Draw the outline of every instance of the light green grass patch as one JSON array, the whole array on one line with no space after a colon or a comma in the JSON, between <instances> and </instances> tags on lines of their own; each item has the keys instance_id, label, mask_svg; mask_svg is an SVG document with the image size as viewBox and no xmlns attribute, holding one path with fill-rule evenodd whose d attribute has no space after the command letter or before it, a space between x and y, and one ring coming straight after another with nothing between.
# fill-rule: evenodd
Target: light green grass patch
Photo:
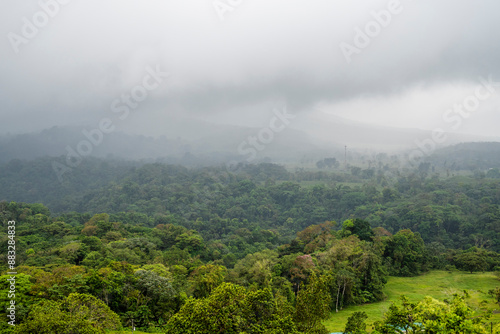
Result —
<instances>
[{"instance_id":1,"label":"light green grass patch","mask_svg":"<svg viewBox=\"0 0 500 334\"><path fill-rule=\"evenodd\" d=\"M500 308L488 293L488 291L500 285L500 281L491 273L476 273L472 274L463 272L432 271L423 275L416 277L405 278L399 277L390 277L384 289L387 299L380 302L369 304L348 307L337 313L333 312L331 318L323 323L330 332L339 332L343 330L349 316L354 312L359 311L367 312L369 328L374 321L381 320L384 314L388 309L392 302L397 302L400 295L406 295L412 301L417 301L421 300L427 295L439 300L443 300L447 298L451 298L454 293L468 290L470 297L467 301L473 307L480 312L479 305L484 299L488 303L484 306L489 310L499 310ZM493 314L490 321L500 323L500 314Z\"/></svg>"}]
</instances>

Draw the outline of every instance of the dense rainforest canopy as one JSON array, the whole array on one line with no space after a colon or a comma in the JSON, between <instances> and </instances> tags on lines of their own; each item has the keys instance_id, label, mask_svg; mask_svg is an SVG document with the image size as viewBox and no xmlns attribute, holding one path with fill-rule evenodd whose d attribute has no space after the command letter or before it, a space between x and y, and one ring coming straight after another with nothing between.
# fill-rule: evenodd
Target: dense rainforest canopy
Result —
<instances>
[{"instance_id":1,"label":"dense rainforest canopy","mask_svg":"<svg viewBox=\"0 0 500 334\"><path fill-rule=\"evenodd\" d=\"M6 231L8 221L16 221L16 333L99 333L103 330L134 326L145 330L172 333L213 333L217 330L226 333L326 333L322 321L347 306L378 301L385 298L383 290L388 276L415 276L432 269L455 268L469 272L497 270L500 263L500 215L500 181L492 171L471 173L433 171L433 165L423 163L413 170L403 171L382 163L366 169L351 167L346 170L333 163L321 170L287 169L275 164L241 165L232 170L221 167L188 168L161 164L135 164L89 159L59 184L48 159L13 161L2 166L0 198L9 199L0 203L0 214ZM411 306L420 323L431 329L430 319L458 312L457 326L481 327L480 320L468 322L475 312L467 307L465 296L458 295L447 304L431 299ZM372 333L391 333L390 328L409 301L402 299L403 306L394 305ZM0 302L4 313L8 305L8 256L3 252ZM363 334L363 314L358 314L347 324ZM1 244L5 250L12 238L2 232ZM422 313L423 304L434 307L434 316ZM2 331L9 332L15 329L2 322Z\"/></svg>"}]
</instances>

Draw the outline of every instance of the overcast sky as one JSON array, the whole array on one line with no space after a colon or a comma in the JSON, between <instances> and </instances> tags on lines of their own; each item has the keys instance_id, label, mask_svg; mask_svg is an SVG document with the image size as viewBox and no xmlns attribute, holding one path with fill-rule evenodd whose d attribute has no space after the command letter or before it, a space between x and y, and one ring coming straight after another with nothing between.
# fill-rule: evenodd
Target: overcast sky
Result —
<instances>
[{"instance_id":1,"label":"overcast sky","mask_svg":"<svg viewBox=\"0 0 500 334\"><path fill-rule=\"evenodd\" d=\"M479 77L500 81L500 2L496 0L412 0L390 1L332 0L188 0L58 0L43 0L53 17L46 15L38 1L1 0L0 5L0 102L0 133L16 133L39 130L56 125L92 126L105 117L111 117L119 129L146 134L166 134L164 124L180 120L202 120L216 123L258 126L266 125L274 107L286 105L290 111L303 117L321 112L376 125L430 129L440 127L448 131L497 136L500 122L500 85L477 105L467 118L446 111L472 97L480 83ZM170 73L124 120L112 111L111 104L143 81L148 74L147 67ZM463 117L462 123L442 120L445 115ZM38 24L37 33L29 29L30 24ZM376 24L374 12L385 22ZM369 36L359 36L359 32L368 30ZM483 88L482 96L488 95Z\"/></svg>"}]
</instances>

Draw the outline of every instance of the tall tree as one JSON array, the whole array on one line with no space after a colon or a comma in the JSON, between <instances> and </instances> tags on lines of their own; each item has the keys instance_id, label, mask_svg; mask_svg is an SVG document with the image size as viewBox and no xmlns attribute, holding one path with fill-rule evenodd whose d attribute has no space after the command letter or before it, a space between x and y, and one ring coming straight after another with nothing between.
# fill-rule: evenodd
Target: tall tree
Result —
<instances>
[{"instance_id":1,"label":"tall tree","mask_svg":"<svg viewBox=\"0 0 500 334\"><path fill-rule=\"evenodd\" d=\"M327 319L330 314L330 308L331 298L328 286L328 280L332 279L325 276L317 276L316 274L312 274L309 278L308 284L298 292L296 301L295 320L299 330L305 333L314 334L324 334L329 333L321 321Z\"/></svg>"}]
</instances>

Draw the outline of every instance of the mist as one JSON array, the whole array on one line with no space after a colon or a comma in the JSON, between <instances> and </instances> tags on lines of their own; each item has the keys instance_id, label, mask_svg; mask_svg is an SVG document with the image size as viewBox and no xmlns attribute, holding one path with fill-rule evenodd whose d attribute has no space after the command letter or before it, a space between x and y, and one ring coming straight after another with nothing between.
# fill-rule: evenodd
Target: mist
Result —
<instances>
[{"instance_id":1,"label":"mist","mask_svg":"<svg viewBox=\"0 0 500 334\"><path fill-rule=\"evenodd\" d=\"M496 17L500 4L492 0L479 2L461 1L382 1L360 2L279 0L269 1L129 1L67 1L59 0L23 1L5 0L0 5L1 28L0 97L2 102L0 132L4 137L41 132L48 129L72 129L73 138L61 137L51 154L65 154L67 145L75 149L81 140L90 140L84 134L100 128L101 122L109 123L97 146L111 144L116 136L143 136L182 144L172 146L160 145L148 157L191 152L224 152L245 160L288 153L295 157L314 151L341 150L344 146L384 150L413 149L417 142L431 137L434 130L446 133L446 140L437 144L448 145L463 141L498 141L500 70L498 61L500 54L500 23ZM144 148L122 145L120 149L109 146L102 154L118 151L125 156L136 156ZM273 120L281 109L290 115L286 122Z\"/></svg>"}]
</instances>

